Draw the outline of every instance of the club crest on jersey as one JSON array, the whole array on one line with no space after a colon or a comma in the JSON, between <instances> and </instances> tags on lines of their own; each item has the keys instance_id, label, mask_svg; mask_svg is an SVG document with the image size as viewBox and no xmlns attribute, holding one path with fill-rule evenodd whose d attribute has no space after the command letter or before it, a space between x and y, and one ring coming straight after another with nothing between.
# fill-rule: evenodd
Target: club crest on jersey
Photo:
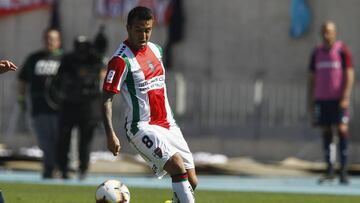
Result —
<instances>
[{"instance_id":1,"label":"club crest on jersey","mask_svg":"<svg viewBox=\"0 0 360 203\"><path fill-rule=\"evenodd\" d=\"M158 147L154 150L153 155L155 157L162 158L163 157L161 148Z\"/></svg>"},{"instance_id":2,"label":"club crest on jersey","mask_svg":"<svg viewBox=\"0 0 360 203\"><path fill-rule=\"evenodd\" d=\"M151 61L148 60L147 63L149 68L153 73L155 70L155 68Z\"/></svg>"}]
</instances>

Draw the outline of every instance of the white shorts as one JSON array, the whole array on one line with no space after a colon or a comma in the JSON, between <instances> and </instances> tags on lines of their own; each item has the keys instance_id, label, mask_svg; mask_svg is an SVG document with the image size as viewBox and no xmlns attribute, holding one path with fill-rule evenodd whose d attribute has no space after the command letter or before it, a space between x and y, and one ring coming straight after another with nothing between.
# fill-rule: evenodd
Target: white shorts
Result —
<instances>
[{"instance_id":1,"label":"white shorts","mask_svg":"<svg viewBox=\"0 0 360 203\"><path fill-rule=\"evenodd\" d=\"M192 154L186 142L180 129L176 126L171 127L168 129L156 125L142 124L138 125L139 130L135 136L128 138L129 142L134 149L137 150L154 172L159 178L163 177L166 173L166 172L163 168L166 162L176 153L180 154L184 162L185 169L191 169L195 167Z\"/></svg>"}]
</instances>

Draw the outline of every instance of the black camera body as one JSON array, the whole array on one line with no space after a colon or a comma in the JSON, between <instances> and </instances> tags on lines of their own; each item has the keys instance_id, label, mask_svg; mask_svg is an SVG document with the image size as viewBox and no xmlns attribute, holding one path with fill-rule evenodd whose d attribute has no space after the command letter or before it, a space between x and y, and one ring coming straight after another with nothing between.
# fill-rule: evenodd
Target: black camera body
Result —
<instances>
[{"instance_id":1,"label":"black camera body","mask_svg":"<svg viewBox=\"0 0 360 203\"><path fill-rule=\"evenodd\" d=\"M61 91L63 95L63 100L69 102L85 102L89 100L94 99L100 94L100 72L104 65L102 58L93 50L91 42L84 36L80 36L75 39L74 44L74 51L64 56L62 62L60 69Z\"/></svg>"}]
</instances>

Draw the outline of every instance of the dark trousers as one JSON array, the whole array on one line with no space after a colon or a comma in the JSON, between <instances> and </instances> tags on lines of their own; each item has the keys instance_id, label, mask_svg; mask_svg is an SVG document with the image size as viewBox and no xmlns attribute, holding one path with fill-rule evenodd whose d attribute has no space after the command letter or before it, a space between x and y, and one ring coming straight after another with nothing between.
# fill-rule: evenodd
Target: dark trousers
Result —
<instances>
[{"instance_id":1,"label":"dark trousers","mask_svg":"<svg viewBox=\"0 0 360 203\"><path fill-rule=\"evenodd\" d=\"M43 164L43 178L51 178L53 174L52 173L56 166L56 161L57 145L59 132L58 123L59 125L58 115L53 113L49 113L45 114L44 113L33 116L33 126L37 139L38 143L44 154L42 162Z\"/></svg>"},{"instance_id":2,"label":"dark trousers","mask_svg":"<svg viewBox=\"0 0 360 203\"><path fill-rule=\"evenodd\" d=\"M59 167L63 175L67 175L69 169L68 165L69 159L68 155L70 146L71 137L71 133L74 127L78 127L79 131L79 140L78 144L79 154L79 172L84 173L88 170L92 138L93 140L94 131L97 125L97 120L94 116L91 102L87 103L83 103L79 104L75 103L65 103L62 110L60 114L60 136L58 144L58 161Z\"/></svg>"}]
</instances>

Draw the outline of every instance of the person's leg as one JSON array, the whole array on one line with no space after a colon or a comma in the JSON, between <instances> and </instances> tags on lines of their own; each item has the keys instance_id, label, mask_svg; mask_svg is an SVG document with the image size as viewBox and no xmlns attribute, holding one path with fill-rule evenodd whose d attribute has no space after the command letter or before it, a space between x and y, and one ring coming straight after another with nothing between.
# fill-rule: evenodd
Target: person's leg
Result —
<instances>
[{"instance_id":1,"label":"person's leg","mask_svg":"<svg viewBox=\"0 0 360 203\"><path fill-rule=\"evenodd\" d=\"M79 153L79 162L80 160L79 169L79 177L80 179L84 179L89 166L90 153L91 149L91 143L96 125L95 124L94 122L88 121L83 121L85 122L80 122L79 129L79 143L78 141L79 147L78 145Z\"/></svg>"},{"instance_id":2,"label":"person's leg","mask_svg":"<svg viewBox=\"0 0 360 203\"><path fill-rule=\"evenodd\" d=\"M183 160L183 163L188 175L188 180L192 187L192 188L194 192L196 188L198 183L198 180L196 175L195 166L192 154L186 141L179 127L171 127L170 130L171 136L166 137L169 138L168 141L174 148L176 148L180 155ZM178 198L174 195L173 198L173 202L179 202ZM165 129L160 127L159 127L160 128L159 130L161 131Z\"/></svg>"},{"instance_id":3,"label":"person's leg","mask_svg":"<svg viewBox=\"0 0 360 203\"><path fill-rule=\"evenodd\" d=\"M166 171L171 175L172 181L172 186L174 194L174 199L176 198L182 203L191 203L195 202L194 192L193 187L190 183L188 178L188 174L184 166L183 160L180 155L179 153L175 153L165 164L163 168ZM193 181L195 181L194 178Z\"/></svg>"},{"instance_id":4,"label":"person's leg","mask_svg":"<svg viewBox=\"0 0 360 203\"><path fill-rule=\"evenodd\" d=\"M332 178L334 175L334 165L335 159L333 150L335 150L333 147L332 142L333 144L333 135L331 126L324 126L322 129L323 146L325 162L326 162L326 172L325 176L328 178Z\"/></svg>"},{"instance_id":5,"label":"person's leg","mask_svg":"<svg viewBox=\"0 0 360 203\"><path fill-rule=\"evenodd\" d=\"M49 131L50 137L49 146L51 149L51 154L49 154L51 161L52 168L55 170L57 167L58 169L57 160L57 155L58 151L57 146L58 148L59 134L59 119L57 114L53 114L49 116L49 123L50 133Z\"/></svg>"},{"instance_id":6,"label":"person's leg","mask_svg":"<svg viewBox=\"0 0 360 203\"><path fill-rule=\"evenodd\" d=\"M168 141L174 138L170 131L168 129L153 125L139 125L138 127L139 131L137 132L135 136L128 132L128 140L133 148L134 147L139 153L146 161L158 177L162 177L166 172L170 174L172 179L172 186L174 194L179 199L181 203L189 203L195 202L192 187L189 182L188 177L186 170L186 164L184 164L184 161L177 148Z\"/></svg>"},{"instance_id":7,"label":"person's leg","mask_svg":"<svg viewBox=\"0 0 360 203\"><path fill-rule=\"evenodd\" d=\"M58 155L58 165L60 170L62 174L62 178L67 179L69 178L68 175L69 168L68 167L69 158L68 155L70 147L71 135L72 128L74 127L75 123L75 121L71 115L73 114L64 110L60 118L59 125L59 135L57 149Z\"/></svg>"},{"instance_id":8,"label":"person's leg","mask_svg":"<svg viewBox=\"0 0 360 203\"><path fill-rule=\"evenodd\" d=\"M189 181L193 189L194 190L195 190L198 184L198 179L196 173L195 168L191 168L193 169L186 169L188 176Z\"/></svg>"},{"instance_id":9,"label":"person's leg","mask_svg":"<svg viewBox=\"0 0 360 203\"><path fill-rule=\"evenodd\" d=\"M186 169L186 172L188 176L188 180L192 188L193 192L193 194L197 186L198 182L198 181L195 169L193 168L191 169ZM180 201L176 193L174 192L172 200L172 203L179 203Z\"/></svg>"},{"instance_id":10,"label":"person's leg","mask_svg":"<svg viewBox=\"0 0 360 203\"><path fill-rule=\"evenodd\" d=\"M55 167L56 159L56 142L58 133L58 129L54 126L54 122L57 122L56 117L55 115L49 114L39 114L41 115L34 116L33 119L33 124L36 137L40 148L43 152L43 175L42 173L43 178L53 178L53 171Z\"/></svg>"},{"instance_id":11,"label":"person's leg","mask_svg":"<svg viewBox=\"0 0 360 203\"><path fill-rule=\"evenodd\" d=\"M340 182L346 184L348 183L347 172L348 154L348 140L349 134L348 125L346 124L339 124L338 127L339 142L338 145L339 149L340 165Z\"/></svg>"}]
</instances>

